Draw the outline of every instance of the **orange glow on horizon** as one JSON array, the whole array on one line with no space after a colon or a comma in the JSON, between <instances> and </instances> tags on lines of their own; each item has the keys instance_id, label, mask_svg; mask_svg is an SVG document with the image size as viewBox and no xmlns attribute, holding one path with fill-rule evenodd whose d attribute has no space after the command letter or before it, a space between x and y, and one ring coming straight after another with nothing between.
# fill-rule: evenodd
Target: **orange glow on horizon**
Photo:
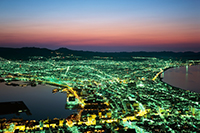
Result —
<instances>
[{"instance_id":1,"label":"orange glow on horizon","mask_svg":"<svg viewBox=\"0 0 200 133\"><path fill-rule=\"evenodd\" d=\"M70 25L63 23L55 23L47 25L42 25L29 27L25 26L24 27L20 24L22 26L15 25L11 28L5 27L1 27L0 36L0 44L7 43L53 43L56 45L64 46L67 45L99 45L108 46L106 45L113 46L124 45L128 46L141 45L155 45L153 46L160 45L170 44L191 43L200 43L200 38L196 35L199 35L199 31L194 29L195 30L187 30L187 26L185 29L184 25L180 27L178 24L162 23L163 24L157 23L152 22L145 25L145 23L128 23L125 25L121 22L112 24L110 23L100 23L94 24L90 23L76 24L70 23Z\"/></svg>"}]
</instances>

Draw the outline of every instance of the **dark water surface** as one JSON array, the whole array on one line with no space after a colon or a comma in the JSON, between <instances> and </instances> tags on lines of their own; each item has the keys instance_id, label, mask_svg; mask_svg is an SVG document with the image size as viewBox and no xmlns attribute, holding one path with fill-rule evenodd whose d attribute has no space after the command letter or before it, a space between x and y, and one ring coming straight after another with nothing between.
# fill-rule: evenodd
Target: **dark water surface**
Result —
<instances>
[{"instance_id":1,"label":"dark water surface","mask_svg":"<svg viewBox=\"0 0 200 133\"><path fill-rule=\"evenodd\" d=\"M6 83L0 83L0 102L20 101L23 101L30 111L32 115L29 116L25 113L20 113L20 117L15 114L5 115L0 115L0 118L5 117L8 119L14 117L26 119L30 120L32 119L36 120L45 119L48 117L51 119L56 118L65 118L67 117L75 111L71 110L65 109L65 107L67 95L66 93L62 93L56 92L58 93L52 94L52 89L56 88L48 85L38 85L35 87L28 86L24 87L15 86L8 86L4 84Z\"/></svg>"},{"instance_id":2,"label":"dark water surface","mask_svg":"<svg viewBox=\"0 0 200 133\"><path fill-rule=\"evenodd\" d=\"M190 90L195 92L200 93L200 65L195 65L197 66L191 66L172 68L167 70L163 73L162 73L161 77L163 77L162 81L163 81L173 86L186 90Z\"/></svg>"}]
</instances>

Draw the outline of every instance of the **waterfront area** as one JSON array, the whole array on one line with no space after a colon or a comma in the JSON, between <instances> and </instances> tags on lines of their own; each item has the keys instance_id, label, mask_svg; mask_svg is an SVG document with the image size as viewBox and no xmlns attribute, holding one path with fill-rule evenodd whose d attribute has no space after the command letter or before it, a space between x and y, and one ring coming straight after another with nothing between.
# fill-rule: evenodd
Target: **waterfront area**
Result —
<instances>
[{"instance_id":1,"label":"waterfront area","mask_svg":"<svg viewBox=\"0 0 200 133\"><path fill-rule=\"evenodd\" d=\"M165 71L165 73L162 73L161 77L163 78L162 81L167 83L178 88L180 88L186 90L194 91L195 92L200 93L200 81L199 83L200 77L200 65L197 65L193 66L175 67L171 69Z\"/></svg>"},{"instance_id":2,"label":"waterfront area","mask_svg":"<svg viewBox=\"0 0 200 133\"><path fill-rule=\"evenodd\" d=\"M45 119L50 118L48 119L59 118L63 118L67 117L72 114L76 110L69 110L65 109L65 106L67 95L66 93L55 93L57 94L52 93L52 89L57 88L49 85L42 85L32 86L28 84L29 82L12 81L10 85L6 83L0 83L0 103L3 102L8 102L23 101L24 103L30 111L31 115L27 115L27 114L20 111L20 110L24 110L20 109L15 113L10 114L0 115L1 118L4 117L8 119L15 118L22 118L26 120L38 120ZM15 110L15 108L10 108L6 107L8 108L3 108L2 110L4 109ZM14 83L14 87L12 83ZM22 113L18 113L18 111L20 112Z\"/></svg>"},{"instance_id":3,"label":"waterfront area","mask_svg":"<svg viewBox=\"0 0 200 133\"><path fill-rule=\"evenodd\" d=\"M12 132L16 131L21 132L43 132L47 131L72 132L132 132L179 132L180 130L183 132L200 132L200 94L195 92L188 91L171 86L161 81L162 75L167 68L183 66L190 66L200 64L200 60L186 60L186 61L167 59L162 59L150 57L134 57L130 60L112 60L112 58L96 57L94 59L86 60L79 60L75 59L71 60L55 60L55 58L50 58L46 61L42 60L14 61L8 60L1 58L0 65L0 74L2 78L1 81L8 85L16 85L12 83L14 80L28 82L33 86L40 84L47 84L55 87L53 89L49 87L49 91L55 93L66 93L65 108L68 109L76 109L77 112L65 118L46 119L38 120L14 119L3 119L0 114L1 129L2 132Z\"/></svg>"}]
</instances>

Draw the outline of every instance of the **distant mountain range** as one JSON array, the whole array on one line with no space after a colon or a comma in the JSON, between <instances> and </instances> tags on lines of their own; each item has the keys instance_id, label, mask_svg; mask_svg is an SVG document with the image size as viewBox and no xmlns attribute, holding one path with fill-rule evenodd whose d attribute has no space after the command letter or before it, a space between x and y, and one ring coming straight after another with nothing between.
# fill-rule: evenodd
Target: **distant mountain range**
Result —
<instances>
[{"instance_id":1,"label":"distant mountain range","mask_svg":"<svg viewBox=\"0 0 200 133\"><path fill-rule=\"evenodd\" d=\"M154 57L168 59L170 58L175 59L200 59L200 52L196 53L188 51L189 52L170 52L166 51L160 52L147 52L143 51L139 52L102 52L82 51L72 50L65 48L60 48L55 50L51 50L46 48L26 47L20 48L10 48L0 47L0 57L7 59L16 60L26 60L34 56L42 56L46 58L60 56L64 57L67 56L72 56L73 54L73 57L79 56L80 58L80 55L82 59L91 59L95 57L110 57L115 60L126 60L132 59L133 56L140 57ZM68 59L66 58L61 58L64 59Z\"/></svg>"}]
</instances>

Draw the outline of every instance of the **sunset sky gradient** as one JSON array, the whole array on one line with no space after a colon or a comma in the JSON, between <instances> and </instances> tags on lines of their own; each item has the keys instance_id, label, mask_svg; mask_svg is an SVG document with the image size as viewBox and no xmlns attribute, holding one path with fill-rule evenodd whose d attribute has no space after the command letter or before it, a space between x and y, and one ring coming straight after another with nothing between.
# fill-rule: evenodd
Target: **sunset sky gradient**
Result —
<instances>
[{"instance_id":1,"label":"sunset sky gradient","mask_svg":"<svg viewBox=\"0 0 200 133\"><path fill-rule=\"evenodd\" d=\"M65 0L61 1L51 0L0 0L0 47L43 47L52 49L56 49L60 47L65 47L78 50L106 51L165 51L200 51L200 0Z\"/></svg>"}]
</instances>

